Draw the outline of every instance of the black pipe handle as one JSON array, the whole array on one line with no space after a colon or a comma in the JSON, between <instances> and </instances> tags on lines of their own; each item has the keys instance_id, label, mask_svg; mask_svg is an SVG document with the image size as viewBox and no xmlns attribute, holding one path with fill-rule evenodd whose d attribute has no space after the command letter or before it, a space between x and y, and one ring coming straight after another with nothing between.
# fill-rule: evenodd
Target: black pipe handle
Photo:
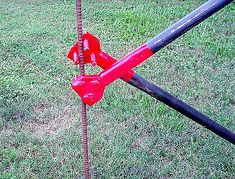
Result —
<instances>
[{"instance_id":1,"label":"black pipe handle","mask_svg":"<svg viewBox=\"0 0 235 179\"><path fill-rule=\"evenodd\" d=\"M232 132L227 129L214 121L205 115L173 96L165 91L154 84L145 79L136 73L135 73L132 78L128 83L137 88L141 90L155 98L184 115L208 129L221 137L234 144L235 144L235 133Z\"/></svg>"},{"instance_id":2,"label":"black pipe handle","mask_svg":"<svg viewBox=\"0 0 235 179\"><path fill-rule=\"evenodd\" d=\"M221 9L233 1L234 0L210 0L198 8L196 9L186 16L158 35L149 41L147 43L148 47L150 48L153 53L155 53L182 35L197 25L201 22Z\"/></svg>"}]
</instances>

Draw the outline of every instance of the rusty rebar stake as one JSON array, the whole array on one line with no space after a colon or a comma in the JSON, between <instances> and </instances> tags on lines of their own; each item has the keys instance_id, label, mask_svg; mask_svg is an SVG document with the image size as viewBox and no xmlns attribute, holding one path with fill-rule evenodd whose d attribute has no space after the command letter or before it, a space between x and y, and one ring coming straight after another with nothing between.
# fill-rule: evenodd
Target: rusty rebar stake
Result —
<instances>
[{"instance_id":1,"label":"rusty rebar stake","mask_svg":"<svg viewBox=\"0 0 235 179\"><path fill-rule=\"evenodd\" d=\"M77 26L78 44L78 50L80 59L80 63L79 67L80 75L84 75L85 74L84 61L84 56L83 41L83 37L82 18L82 9L81 0L76 0L76 6L77 22ZM82 128L83 132L82 139L83 140L84 164L85 177L86 179L90 179L89 165L88 146L87 127L87 117L86 108L86 104L82 101L81 109L82 111L81 115L82 121Z\"/></svg>"}]
</instances>

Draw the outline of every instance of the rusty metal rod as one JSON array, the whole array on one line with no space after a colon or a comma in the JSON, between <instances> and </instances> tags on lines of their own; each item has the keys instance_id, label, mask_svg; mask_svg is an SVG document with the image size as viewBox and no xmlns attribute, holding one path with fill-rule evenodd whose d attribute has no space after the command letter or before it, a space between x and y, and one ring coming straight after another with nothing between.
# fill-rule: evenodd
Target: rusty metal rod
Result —
<instances>
[{"instance_id":1,"label":"rusty metal rod","mask_svg":"<svg viewBox=\"0 0 235 179\"><path fill-rule=\"evenodd\" d=\"M87 123L87 115L86 106L85 102L81 101L81 113L82 129L83 133L82 134L83 150L84 164L84 171L85 177L86 179L90 179L89 165L89 158L88 154L89 154L88 150L88 146ZM82 9L81 0L76 0L76 6L77 22L77 26L78 44L78 50L79 54L78 54L80 59L80 63L79 67L80 75L84 75L85 73L84 60L85 56L84 58L83 40L83 36L82 19Z\"/></svg>"}]
</instances>

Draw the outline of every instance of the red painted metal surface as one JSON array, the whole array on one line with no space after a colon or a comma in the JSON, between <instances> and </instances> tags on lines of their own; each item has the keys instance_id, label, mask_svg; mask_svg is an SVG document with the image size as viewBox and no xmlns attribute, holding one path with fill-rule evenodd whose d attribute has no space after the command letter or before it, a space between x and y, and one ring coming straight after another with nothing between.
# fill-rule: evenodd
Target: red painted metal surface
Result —
<instances>
[{"instance_id":1,"label":"red painted metal surface","mask_svg":"<svg viewBox=\"0 0 235 179\"><path fill-rule=\"evenodd\" d=\"M99 58L98 62L97 60L97 65L104 69L105 69L111 66L118 61L114 59L114 58L102 51L99 54L101 58ZM127 82L131 79L134 73L134 71L133 70L129 70L123 74L120 78Z\"/></svg>"},{"instance_id":2,"label":"red painted metal surface","mask_svg":"<svg viewBox=\"0 0 235 179\"><path fill-rule=\"evenodd\" d=\"M72 82L71 81L71 86L81 98L83 102L84 102L90 106L91 106L97 102L101 99L104 93L105 85L100 77L96 75L79 75L81 76L76 76Z\"/></svg>"},{"instance_id":3,"label":"red painted metal surface","mask_svg":"<svg viewBox=\"0 0 235 179\"><path fill-rule=\"evenodd\" d=\"M132 77L134 73L132 69L144 61L148 58L153 54L149 47L145 44L136 49L124 57L119 61L117 61L112 57L105 53L101 51L100 46L99 40L91 34L86 33L83 38L84 43L85 63L96 64L105 70L98 75L84 75L76 76L71 84L72 87L85 103L91 106L97 102L101 99L104 93L105 87L111 83L118 78L121 78L128 82ZM74 61L75 64L79 64L79 60L76 54L78 54L76 46L78 45L76 43L70 50L67 57Z\"/></svg>"},{"instance_id":4,"label":"red painted metal surface","mask_svg":"<svg viewBox=\"0 0 235 179\"><path fill-rule=\"evenodd\" d=\"M127 72L127 71L132 69L144 61L152 55L154 54L152 52L146 44L143 44L143 45L133 51L124 57L120 60L115 63L111 66L107 68L98 75L103 79L104 79L105 84L108 85L118 78L120 77Z\"/></svg>"},{"instance_id":5,"label":"red painted metal surface","mask_svg":"<svg viewBox=\"0 0 235 179\"><path fill-rule=\"evenodd\" d=\"M83 36L84 46L84 50L85 58L84 63L88 63L97 65L104 69L106 69L118 61L113 58L113 57L102 51L101 51L99 39L89 33L85 33ZM80 60L79 61L78 52L78 43L77 43L73 46L72 46L67 56L70 59L74 62L75 65L78 65ZM121 76L121 80L122 79L128 82L132 77L134 73L134 71L132 70L128 70L125 74Z\"/></svg>"},{"instance_id":6,"label":"red painted metal surface","mask_svg":"<svg viewBox=\"0 0 235 179\"><path fill-rule=\"evenodd\" d=\"M90 63L94 66L96 65L98 60L97 58L100 58L99 53L101 51L100 46L99 39L89 33L85 33L83 36L83 43L84 55L85 59L84 60L84 64ZM67 56L69 56L67 57L73 61L75 65L77 65L81 62L80 61L78 53L78 43L76 43L70 50Z\"/></svg>"}]
</instances>

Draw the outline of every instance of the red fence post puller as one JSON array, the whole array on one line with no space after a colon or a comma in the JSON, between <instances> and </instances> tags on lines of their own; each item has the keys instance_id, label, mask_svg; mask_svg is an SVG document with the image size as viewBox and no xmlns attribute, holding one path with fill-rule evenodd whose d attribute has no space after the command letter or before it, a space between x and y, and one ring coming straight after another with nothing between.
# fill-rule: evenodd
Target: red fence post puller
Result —
<instances>
[{"instance_id":1,"label":"red fence post puller","mask_svg":"<svg viewBox=\"0 0 235 179\"><path fill-rule=\"evenodd\" d=\"M84 75L84 69L80 76L76 76L71 83L72 87L81 98L83 102L84 107L85 103L91 106L98 102L103 96L105 88L111 83L117 79L120 78L135 87L150 95L154 98L160 101L208 129L233 144L235 144L235 134L200 112L188 105L142 77L131 69L134 68L158 51L209 17L233 1L231 0L210 0L186 16L164 31L149 41L125 56L121 60L117 61L112 57L101 50L99 40L94 36L86 32L81 38L81 34L78 42L69 50L68 57L76 64L81 66L85 63L89 63L93 65L97 65L104 69L102 72L97 75ZM87 139L86 134L87 129L85 121L83 123L85 134L83 138L85 166L85 177L89 179L89 173L88 150L87 140L84 141L84 138ZM80 55L84 53L84 57ZM86 119L86 115L84 115L84 119ZM85 112L85 107L83 109Z\"/></svg>"}]
</instances>

